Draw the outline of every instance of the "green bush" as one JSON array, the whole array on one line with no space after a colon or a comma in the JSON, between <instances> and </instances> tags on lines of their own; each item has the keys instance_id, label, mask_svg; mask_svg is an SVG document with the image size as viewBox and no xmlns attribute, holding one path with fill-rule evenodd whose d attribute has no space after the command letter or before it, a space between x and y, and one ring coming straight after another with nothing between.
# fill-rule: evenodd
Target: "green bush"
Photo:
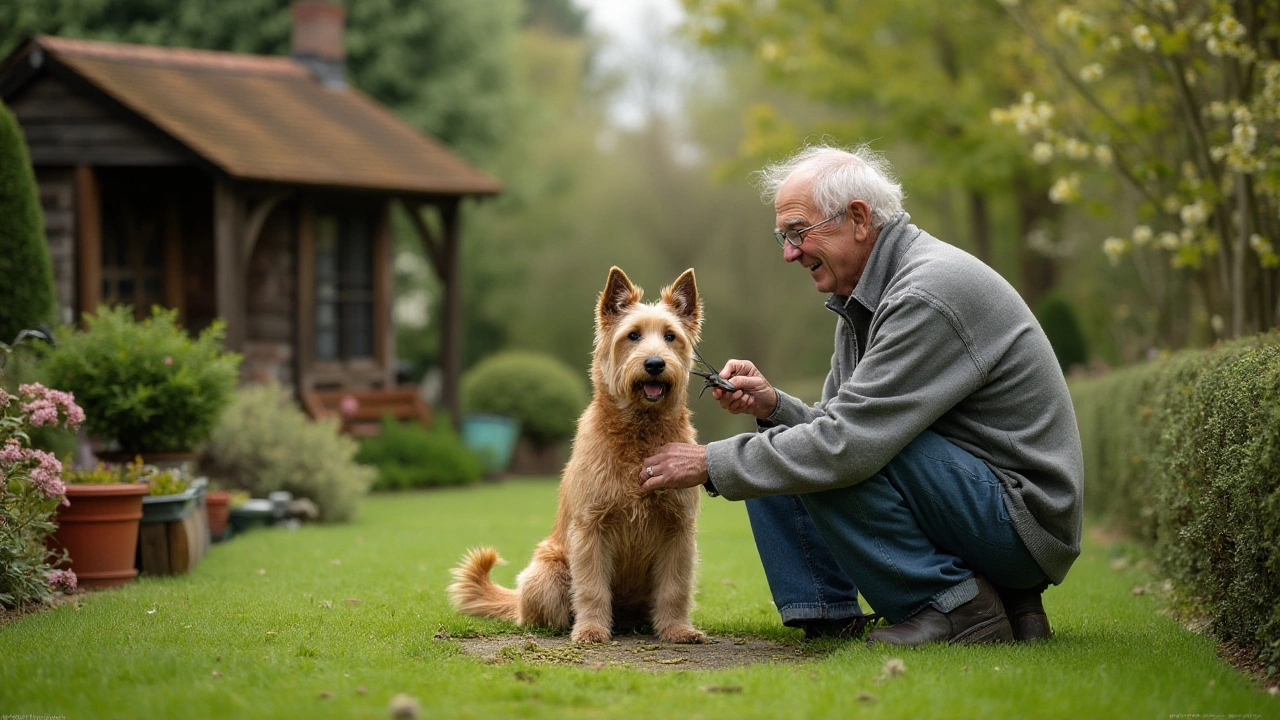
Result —
<instances>
[{"instance_id":1,"label":"green bush","mask_svg":"<svg viewBox=\"0 0 1280 720\"><path fill-rule=\"evenodd\" d=\"M478 364L465 375L462 384L462 400L467 411L497 414L513 418L521 423L521 435L540 447L572 437L577 420L589 399L586 379L559 360L549 355L518 351L511 351L492 356Z\"/></svg>"},{"instance_id":2,"label":"green bush","mask_svg":"<svg viewBox=\"0 0 1280 720\"><path fill-rule=\"evenodd\" d=\"M1070 302L1059 293L1048 293L1037 302L1034 313L1051 344L1064 373L1076 365L1084 365L1088 360L1088 346L1077 320L1076 314Z\"/></svg>"},{"instance_id":3,"label":"green bush","mask_svg":"<svg viewBox=\"0 0 1280 720\"><path fill-rule=\"evenodd\" d=\"M302 412L282 388L273 384L241 388L199 452L199 470L227 489L242 489L257 497L265 497L272 491L285 490L297 497L310 499L318 505L321 521L346 521L354 518L359 500L374 481L375 470L356 463L354 458L358 448L356 441L339 434L337 420L314 421Z\"/></svg>"},{"instance_id":4,"label":"green bush","mask_svg":"<svg viewBox=\"0 0 1280 720\"><path fill-rule=\"evenodd\" d=\"M42 214L35 177L21 129L13 112L0 102L0 341L12 342L21 330L52 322L55 309L55 290L51 259L45 237Z\"/></svg>"},{"instance_id":5,"label":"green bush","mask_svg":"<svg viewBox=\"0 0 1280 720\"><path fill-rule=\"evenodd\" d=\"M476 482L483 476L483 465L473 452L464 445L449 423L438 418L430 429L419 423L400 423L388 418L383 421L381 434L362 440L356 458L358 462L375 467L379 473L373 489L380 490L459 485Z\"/></svg>"},{"instance_id":6,"label":"green bush","mask_svg":"<svg viewBox=\"0 0 1280 720\"><path fill-rule=\"evenodd\" d=\"M223 325L219 320L193 339L177 323L177 311L154 307L150 319L135 321L132 308L100 306L96 315L86 314L84 331L64 327L58 334L58 344L44 360L44 370L50 385L71 391L86 414L85 430L104 440L114 440L120 450L131 453L192 450L207 437L231 399L237 383L240 356L222 351Z\"/></svg>"},{"instance_id":7,"label":"green bush","mask_svg":"<svg viewBox=\"0 0 1280 720\"><path fill-rule=\"evenodd\" d=\"M1158 568L1173 581L1182 607L1211 618L1213 630L1221 638L1257 648L1269 665L1280 663L1280 525L1280 330L1223 345L1206 352L1183 352L1163 361L1116 372L1101 378L1071 384L1085 451L1087 508L1093 514L1122 525L1151 549Z\"/></svg>"}]
</instances>

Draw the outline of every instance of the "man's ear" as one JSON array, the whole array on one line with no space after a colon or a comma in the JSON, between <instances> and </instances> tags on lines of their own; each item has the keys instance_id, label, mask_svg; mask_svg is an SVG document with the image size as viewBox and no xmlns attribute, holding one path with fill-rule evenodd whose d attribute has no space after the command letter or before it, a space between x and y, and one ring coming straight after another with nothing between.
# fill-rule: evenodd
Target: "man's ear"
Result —
<instances>
[{"instance_id":1,"label":"man's ear","mask_svg":"<svg viewBox=\"0 0 1280 720\"><path fill-rule=\"evenodd\" d=\"M621 269L615 266L610 269L604 290L600 293L597 310L597 321L602 327L613 321L629 307L640 301L643 295L643 290L633 285L629 279Z\"/></svg>"},{"instance_id":2,"label":"man's ear","mask_svg":"<svg viewBox=\"0 0 1280 720\"><path fill-rule=\"evenodd\" d=\"M668 305L676 315L680 317L686 330L696 343L700 333L702 318L702 306L697 290L694 270L690 268L680 275L672 285L662 290L661 295L662 302Z\"/></svg>"},{"instance_id":3,"label":"man's ear","mask_svg":"<svg viewBox=\"0 0 1280 720\"><path fill-rule=\"evenodd\" d=\"M853 222L859 229L863 235L869 237L873 235L873 218L869 207L865 201L859 200L852 200L847 206L846 221Z\"/></svg>"}]
</instances>

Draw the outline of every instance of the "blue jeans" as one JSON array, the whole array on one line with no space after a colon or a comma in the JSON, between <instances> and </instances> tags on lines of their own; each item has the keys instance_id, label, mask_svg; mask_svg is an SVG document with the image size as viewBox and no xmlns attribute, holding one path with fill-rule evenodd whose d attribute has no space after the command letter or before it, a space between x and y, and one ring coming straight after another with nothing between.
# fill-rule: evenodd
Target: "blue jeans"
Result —
<instances>
[{"instance_id":1,"label":"blue jeans","mask_svg":"<svg viewBox=\"0 0 1280 720\"><path fill-rule=\"evenodd\" d=\"M779 495L746 501L748 515L773 598L786 626L817 618L837 619L862 614L858 590L874 609L893 623L900 623L928 605L946 613L977 596L976 572L997 585L1026 590L1048 580L1017 534L1006 511L1001 483L983 462L929 430L924 432L877 474L852 486L800 495Z\"/></svg>"}]
</instances>

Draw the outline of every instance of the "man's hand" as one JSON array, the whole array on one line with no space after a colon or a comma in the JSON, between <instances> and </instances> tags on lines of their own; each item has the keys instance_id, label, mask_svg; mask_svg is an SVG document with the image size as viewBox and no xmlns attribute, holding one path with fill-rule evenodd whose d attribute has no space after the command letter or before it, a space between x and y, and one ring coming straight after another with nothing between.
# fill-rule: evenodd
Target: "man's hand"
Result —
<instances>
[{"instance_id":1,"label":"man's hand","mask_svg":"<svg viewBox=\"0 0 1280 720\"><path fill-rule=\"evenodd\" d=\"M731 393L718 388L713 388L713 397L718 400L723 408L734 414L747 413L759 419L765 419L773 413L777 406L777 395L774 389L754 365L751 361L730 359L719 373L721 377L731 380L737 390Z\"/></svg>"},{"instance_id":2,"label":"man's hand","mask_svg":"<svg viewBox=\"0 0 1280 720\"><path fill-rule=\"evenodd\" d=\"M640 475L642 483L641 492L646 494L663 489L677 489L695 487L704 484L709 477L707 469L705 446L695 444L667 443L656 454L645 459Z\"/></svg>"}]
</instances>

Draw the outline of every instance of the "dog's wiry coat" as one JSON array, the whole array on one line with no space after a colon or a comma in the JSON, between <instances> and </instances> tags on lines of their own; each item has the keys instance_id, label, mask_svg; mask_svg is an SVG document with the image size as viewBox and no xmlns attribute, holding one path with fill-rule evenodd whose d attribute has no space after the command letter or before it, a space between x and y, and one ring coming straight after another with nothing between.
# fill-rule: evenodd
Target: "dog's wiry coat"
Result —
<instances>
[{"instance_id":1,"label":"dog's wiry coat","mask_svg":"<svg viewBox=\"0 0 1280 720\"><path fill-rule=\"evenodd\" d=\"M514 591L492 583L489 570L501 560L492 548L473 549L453 572L455 581L448 589L454 605L465 613L572 630L574 642L606 642L614 629L625 630L650 622L661 640L669 642L703 642L706 637L689 623L696 559L695 526L700 500L698 487L640 495L642 461L668 442L694 443L696 439L686 402L693 348L701 330L702 312L692 269L685 272L651 304L641 303L643 291L614 266L598 302L592 375L594 397L579 421L571 456L562 475L557 516L551 534L536 547L530 564L518 575Z\"/></svg>"}]
</instances>

